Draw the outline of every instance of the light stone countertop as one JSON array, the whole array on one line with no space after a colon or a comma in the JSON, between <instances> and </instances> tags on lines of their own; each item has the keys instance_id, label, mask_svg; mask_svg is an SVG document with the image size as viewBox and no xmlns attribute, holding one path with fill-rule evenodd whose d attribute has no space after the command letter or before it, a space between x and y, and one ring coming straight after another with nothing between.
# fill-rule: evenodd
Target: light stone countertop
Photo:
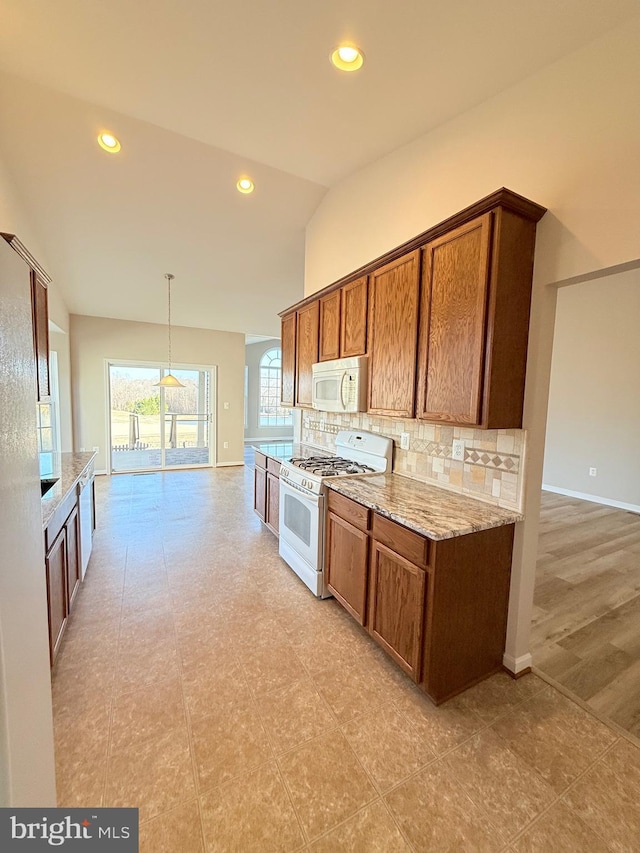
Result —
<instances>
[{"instance_id":1,"label":"light stone countertop","mask_svg":"<svg viewBox=\"0 0 640 853\"><path fill-rule=\"evenodd\" d=\"M393 473L379 475L330 478L325 482L329 488L433 540L442 540L518 522L525 518L522 514Z\"/></svg>"},{"instance_id":2,"label":"light stone countertop","mask_svg":"<svg viewBox=\"0 0 640 853\"><path fill-rule=\"evenodd\" d=\"M278 460L282 462L288 461L292 458L308 458L312 456L320 456L325 457L334 456L335 454L328 450L315 447L311 445L289 442L281 442L257 441L251 444L253 448L264 455Z\"/></svg>"},{"instance_id":3,"label":"light stone countertop","mask_svg":"<svg viewBox=\"0 0 640 853\"><path fill-rule=\"evenodd\" d=\"M96 452L64 452L56 455L52 477L60 477L54 486L43 496L41 501L43 521L43 531L46 527L58 507L74 487L86 468L96 456Z\"/></svg>"}]
</instances>

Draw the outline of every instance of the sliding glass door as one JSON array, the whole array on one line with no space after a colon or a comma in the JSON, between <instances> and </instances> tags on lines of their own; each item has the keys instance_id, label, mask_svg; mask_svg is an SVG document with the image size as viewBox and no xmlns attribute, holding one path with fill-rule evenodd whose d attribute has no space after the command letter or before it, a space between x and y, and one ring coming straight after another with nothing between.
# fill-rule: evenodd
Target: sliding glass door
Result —
<instances>
[{"instance_id":1,"label":"sliding glass door","mask_svg":"<svg viewBox=\"0 0 640 853\"><path fill-rule=\"evenodd\" d=\"M212 424L211 409L213 368L175 368L171 371L184 384L185 388L165 388L157 386L158 380L168 372L166 368L159 366L114 363L109 365L111 452L111 472L118 472L206 466L212 465L211 446Z\"/></svg>"}]
</instances>

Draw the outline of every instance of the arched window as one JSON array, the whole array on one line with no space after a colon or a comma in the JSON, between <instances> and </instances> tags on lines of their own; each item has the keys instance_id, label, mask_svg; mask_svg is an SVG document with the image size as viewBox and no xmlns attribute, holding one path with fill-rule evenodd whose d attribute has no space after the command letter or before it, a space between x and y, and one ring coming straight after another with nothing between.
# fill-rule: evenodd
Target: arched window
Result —
<instances>
[{"instance_id":1,"label":"arched window","mask_svg":"<svg viewBox=\"0 0 640 853\"><path fill-rule=\"evenodd\" d=\"M264 427L288 426L292 424L292 417L289 409L282 408L280 403L281 395L281 347L275 347L266 351L261 358L260 363L259 426Z\"/></svg>"}]
</instances>

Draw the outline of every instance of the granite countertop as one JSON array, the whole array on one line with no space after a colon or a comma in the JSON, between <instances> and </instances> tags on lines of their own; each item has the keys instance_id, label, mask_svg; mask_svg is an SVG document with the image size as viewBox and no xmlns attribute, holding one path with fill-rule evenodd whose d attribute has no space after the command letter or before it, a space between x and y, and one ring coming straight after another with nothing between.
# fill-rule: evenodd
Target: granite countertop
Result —
<instances>
[{"instance_id":1,"label":"granite countertop","mask_svg":"<svg viewBox=\"0 0 640 853\"><path fill-rule=\"evenodd\" d=\"M283 462L295 458L307 458L311 456L333 456L335 454L328 450L315 447L310 445L291 442L266 442L253 442L252 447L259 452L265 455Z\"/></svg>"},{"instance_id":2,"label":"granite countertop","mask_svg":"<svg viewBox=\"0 0 640 853\"><path fill-rule=\"evenodd\" d=\"M57 508L75 486L78 480L86 468L96 456L96 452L66 452L55 455L55 462L53 466L53 476L60 477L53 487L43 496L41 501L44 530L47 526Z\"/></svg>"},{"instance_id":3,"label":"granite countertop","mask_svg":"<svg viewBox=\"0 0 640 853\"><path fill-rule=\"evenodd\" d=\"M441 540L514 523L523 519L522 514L509 510L393 473L358 477L329 478L326 482L329 488L374 510L378 513L434 540Z\"/></svg>"}]
</instances>

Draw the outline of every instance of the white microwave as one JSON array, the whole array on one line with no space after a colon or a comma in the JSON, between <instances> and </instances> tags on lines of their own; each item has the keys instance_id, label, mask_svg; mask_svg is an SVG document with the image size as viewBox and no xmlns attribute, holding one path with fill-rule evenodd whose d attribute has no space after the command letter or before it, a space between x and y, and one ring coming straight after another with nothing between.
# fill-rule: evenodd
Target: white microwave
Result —
<instances>
[{"instance_id":1,"label":"white microwave","mask_svg":"<svg viewBox=\"0 0 640 853\"><path fill-rule=\"evenodd\" d=\"M366 356L358 356L322 362L312 365L312 402L313 408L327 412L342 412L347 413L363 411L367 411L367 367L368 361Z\"/></svg>"}]
</instances>

